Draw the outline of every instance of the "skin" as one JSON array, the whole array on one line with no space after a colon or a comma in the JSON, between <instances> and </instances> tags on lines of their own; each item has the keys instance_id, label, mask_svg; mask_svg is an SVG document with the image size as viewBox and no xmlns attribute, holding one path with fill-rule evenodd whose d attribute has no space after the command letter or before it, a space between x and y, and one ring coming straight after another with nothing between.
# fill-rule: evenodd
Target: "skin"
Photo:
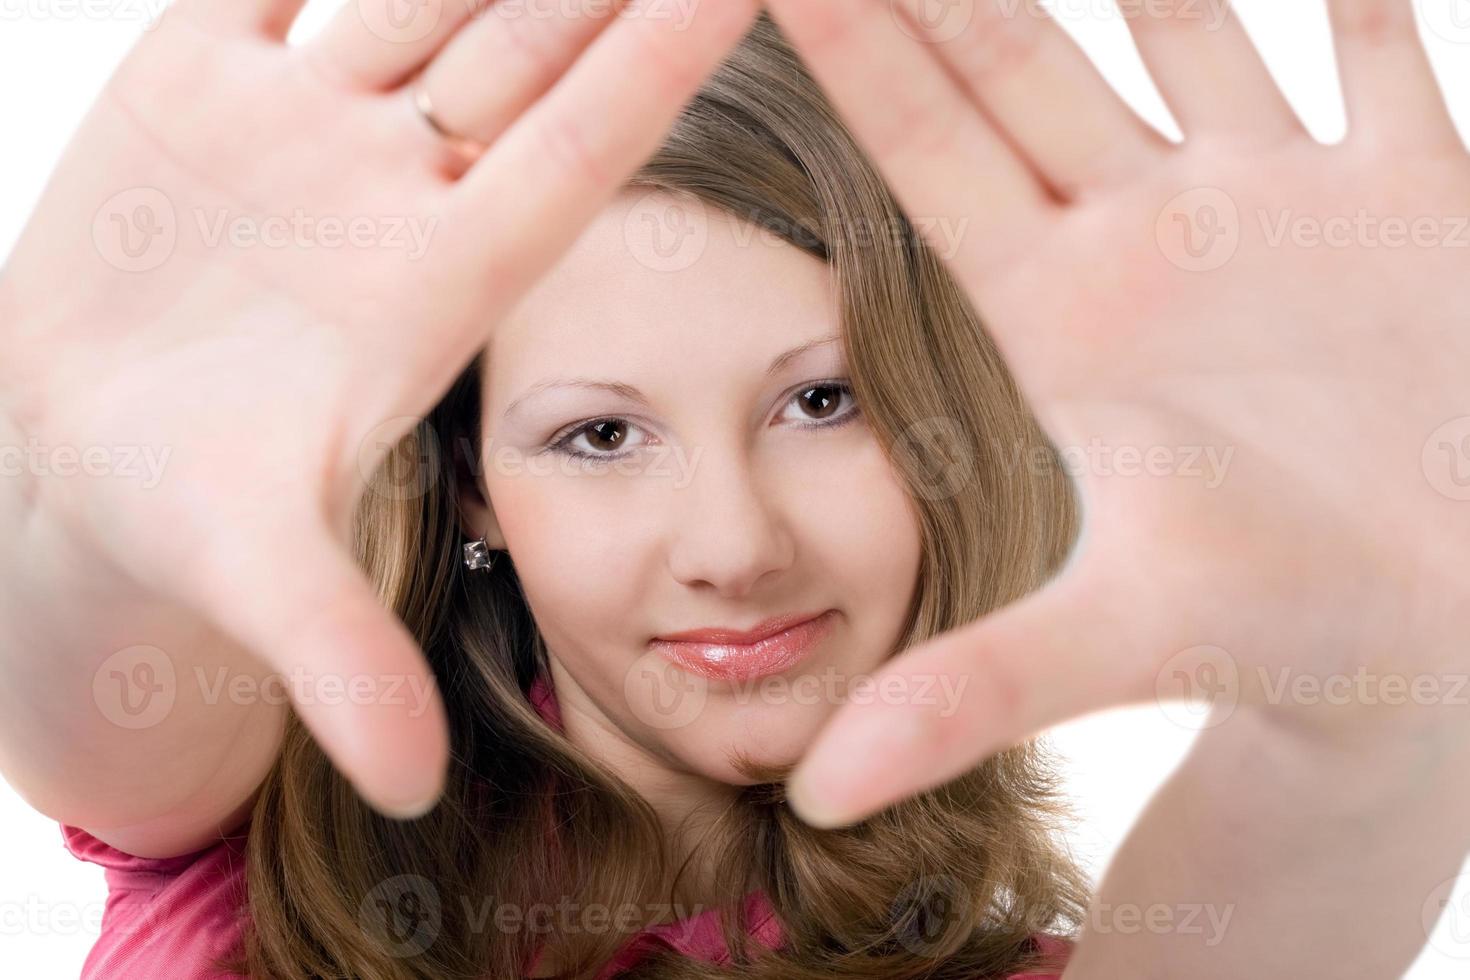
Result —
<instances>
[{"instance_id":1,"label":"skin","mask_svg":"<svg viewBox=\"0 0 1470 980\"><path fill-rule=\"evenodd\" d=\"M702 6L692 19L619 15L615 4L573 19L526 12L472 18L470 4L429 5L432 23L403 31L365 18L374 5L348 4L319 36L298 47L284 42L301 0L182 0L137 44L81 125L0 277L0 443L169 450L167 475L150 489L125 478L48 476L27 468L0 483L0 531L7 542L0 595L0 770L40 810L144 857L185 853L238 823L276 754L285 707L262 697L210 697L193 678L223 674L255 692L269 676L306 678L292 702L327 754L372 805L393 816L418 815L437 802L449 757L445 719L420 649L356 565L349 547L351 516L388 449L432 408L506 314L657 147L683 104L749 28L757 6L745 0ZM314 219L367 220L379 235L272 247L207 234L217 218L289 218L298 211ZM172 701L144 727L118 725L114 680L171 675ZM442 123L489 146L477 160L458 159L418 113L406 82L419 71ZM171 214L177 240L155 235L135 266L116 232L151 228ZM421 254L388 244L394 217L433 229ZM427 687L427 698L387 695ZM342 697L350 683L368 696Z\"/></svg>"},{"instance_id":2,"label":"skin","mask_svg":"<svg viewBox=\"0 0 1470 980\"><path fill-rule=\"evenodd\" d=\"M1209 731L1129 839L1098 900L1240 902L1225 950L1176 932L1092 932L1065 977L1391 976L1424 941L1418 910L1467 850L1463 714L1444 704L1274 702L1255 678L1284 668L1310 677L1366 671L1435 680L1468 673L1470 527L1453 464L1470 389L1465 259L1450 248L1325 247L1269 241L1255 214L1443 216L1470 212L1470 167L1414 33L1408 0L1330 0L1352 130L1341 147L1315 146L1291 116L1233 19L1134 16L1128 26L1189 139L1173 147L1139 124L1049 21L980 1L967 31L921 42L894 17L916 0L771 0L770 6L915 218L974 219L951 265L1058 444L1235 448L1230 477L1211 492L1186 479L1080 475L1089 520L1075 561L1047 590L909 654L886 669L970 679L968 709L945 719L905 704L839 710L793 779L792 802L815 823L840 822L938 781L1026 734L1100 707L1153 701L1184 651L1217 646L1242 680L1230 717ZM283 46L296 0L181 0L117 74L59 166L0 281L0 443L173 448L169 477L145 494L121 480L7 479L0 491L0 770L38 809L145 857L185 853L236 820L273 755L278 709L202 702L182 684L172 715L145 730L117 725L92 686L112 656L141 642L164 650L179 676L219 667L243 677L304 667L327 677L425 678L422 657L350 560L346 520L386 447L434 403L498 321L602 209L755 12L739 0L702 5L694 26L674 36L649 17L567 31L548 59L445 85L471 100L450 123L493 146L474 166L451 166L400 83L460 38L487 39L504 21L446 22L417 42L382 43L347 14L305 51ZM430 254L417 266L369 249L248 251L184 240L164 265L142 273L109 265L92 233L100 202L140 185L161 190L179 207L345 216L404 213L442 219ZM333 704L297 703L323 748L376 807L401 815L421 812L439 792L446 752L442 712L386 702ZM1215 268L1195 269L1162 232L1203 213L1169 203L1201 187L1220 190L1243 217L1238 250ZM735 461L737 424L699 416L714 473ZM607 679L562 643L566 676L607 706ZM668 580L718 578L719 563L672 551Z\"/></svg>"},{"instance_id":3,"label":"skin","mask_svg":"<svg viewBox=\"0 0 1470 980\"><path fill-rule=\"evenodd\" d=\"M913 504L849 390L834 386L812 393L812 384L848 382L829 267L813 256L712 209L690 208L662 192L621 194L497 329L485 362L482 471L461 497L468 534L508 551L550 651L553 681L569 736L580 748L611 766L650 801L671 828L699 809L716 814L745 779L731 764L736 751L762 764L793 764L839 703L815 683L826 675L851 681L874 670L894 651L917 585L922 540ZM746 627L771 616L836 609L836 625L805 662L762 685L706 680L667 663L647 646L652 636L708 626ZM647 260L664 229L636 216L679 207L697 223L698 259L671 271ZM602 389L555 387L520 396L546 379L595 377L634 386L648 404ZM604 458L581 464L554 447L559 443ZM768 376L766 368L784 352L803 348Z\"/></svg>"},{"instance_id":4,"label":"skin","mask_svg":"<svg viewBox=\"0 0 1470 980\"><path fill-rule=\"evenodd\" d=\"M793 806L819 826L848 822L965 769L997 748L1071 718L1116 705L1167 703L1181 674L1214 699L1213 725L1128 841L1098 901L1239 900L1228 943L1211 949L1179 933L1093 929L1067 976L1392 976L1426 940L1420 911L1436 883L1453 876L1470 845L1463 774L1467 750L1456 680L1470 673L1470 518L1462 490L1470 455L1470 294L1462 217L1470 213L1470 161L1435 84L1407 0L1329 0L1351 127L1341 146L1317 145L1287 107L1234 15L1202 17L1202 4L1126 4L1129 30L1186 135L1183 145L1168 144L1130 112L1054 22L1032 5L960 4L940 23L912 16L918 1L775 0L770 6L912 214L974 224L952 265L1058 447L1207 447L1235 453L1226 480L1211 488L1181 470L1145 475L1089 464L1078 475L1087 522L1070 566L1043 591L897 657L879 675L939 674L971 679L965 710L942 717L923 704L847 705L824 731L790 782ZM1360 212L1408 223L1427 216L1436 235L1392 248L1384 225L1330 246L1307 235L1272 238L1282 215L1351 219ZM1239 240L1201 266L1177 233L1222 216ZM1279 692L1282 673L1313 682L1365 675L1378 682L1343 699ZM1406 698L1395 683L1420 683L1440 697ZM1331 899L1310 904L1286 897L1321 890Z\"/></svg>"}]
</instances>

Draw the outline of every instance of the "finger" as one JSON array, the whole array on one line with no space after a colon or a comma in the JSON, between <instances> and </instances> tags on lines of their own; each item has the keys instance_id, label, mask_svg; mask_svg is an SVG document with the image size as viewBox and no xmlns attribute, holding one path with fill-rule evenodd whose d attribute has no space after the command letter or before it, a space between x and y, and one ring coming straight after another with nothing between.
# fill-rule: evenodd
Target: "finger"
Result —
<instances>
[{"instance_id":1,"label":"finger","mask_svg":"<svg viewBox=\"0 0 1470 980\"><path fill-rule=\"evenodd\" d=\"M455 246L479 250L479 262L460 265L482 279L487 268L504 281L548 266L571 243L635 169L655 152L683 106L752 25L758 9L757 0L709 0L688 6L680 17L671 17L661 0L631 0L616 24L601 33L582 57L532 109L523 114L455 186L453 212L473 229Z\"/></svg>"},{"instance_id":2,"label":"finger","mask_svg":"<svg viewBox=\"0 0 1470 980\"><path fill-rule=\"evenodd\" d=\"M1399 143L1459 145L1457 131L1417 31L1413 4L1408 0L1330 0L1329 6L1349 121L1350 138L1364 138L1385 144Z\"/></svg>"},{"instance_id":3,"label":"finger","mask_svg":"<svg viewBox=\"0 0 1470 980\"><path fill-rule=\"evenodd\" d=\"M310 519L282 521L268 533L253 532L247 541L225 530L204 559L198 599L221 629L277 671L294 708L326 754L368 802L389 815L408 817L425 812L442 793L448 759L447 720L423 654L398 617L383 605L370 582L323 523Z\"/></svg>"},{"instance_id":4,"label":"finger","mask_svg":"<svg viewBox=\"0 0 1470 980\"><path fill-rule=\"evenodd\" d=\"M1130 606L1105 574L1090 571L1091 565L1078 565L1040 591L969 625L908 650L873 677L872 691L901 692L843 707L820 734L789 780L788 797L805 821L827 828L855 822L897 801L954 779L997 751L1020 742L1054 724L1094 710L1147 699L1154 690L1154 674L1139 653L1124 611Z\"/></svg>"},{"instance_id":5,"label":"finger","mask_svg":"<svg viewBox=\"0 0 1470 980\"><path fill-rule=\"evenodd\" d=\"M306 0L178 0L171 9L180 11L196 21L227 30L257 33L284 40Z\"/></svg>"},{"instance_id":6,"label":"finger","mask_svg":"<svg viewBox=\"0 0 1470 980\"><path fill-rule=\"evenodd\" d=\"M1234 12L1231 0L1119 0L1119 5L1145 63L1185 135L1216 133L1268 142L1306 135L1306 131L1286 100Z\"/></svg>"},{"instance_id":7,"label":"finger","mask_svg":"<svg viewBox=\"0 0 1470 980\"><path fill-rule=\"evenodd\" d=\"M922 42L904 32L887 0L773 0L769 7L863 147L887 179L911 219L980 217L995 233L963 235L956 258L967 270L982 267L1017 247L1017 239L1031 235L1057 210L1045 187Z\"/></svg>"},{"instance_id":8,"label":"finger","mask_svg":"<svg viewBox=\"0 0 1470 980\"><path fill-rule=\"evenodd\" d=\"M349 0L320 33L302 48L305 56L348 85L368 90L386 90L395 87L420 70L473 16L487 16L492 0ZM493 75L493 66L483 66L483 70Z\"/></svg>"},{"instance_id":9,"label":"finger","mask_svg":"<svg viewBox=\"0 0 1470 980\"><path fill-rule=\"evenodd\" d=\"M896 0L894 11L906 17L909 30L928 42L999 127L1015 142L1059 198L1075 199L1083 188L1098 188L1125 181L1161 158L1172 145L1142 121L1103 78L1082 51L1035 0L1017 3L1000 0L979 0L973 8L952 4L938 20L928 14L927 0Z\"/></svg>"},{"instance_id":10,"label":"finger","mask_svg":"<svg viewBox=\"0 0 1470 980\"><path fill-rule=\"evenodd\" d=\"M614 16L621 5L594 1L584 10L565 10L565 0L531 0L524 4L496 5L487 15L461 29L425 69L419 83L429 95L436 118L452 132L489 145L559 79Z\"/></svg>"}]
</instances>

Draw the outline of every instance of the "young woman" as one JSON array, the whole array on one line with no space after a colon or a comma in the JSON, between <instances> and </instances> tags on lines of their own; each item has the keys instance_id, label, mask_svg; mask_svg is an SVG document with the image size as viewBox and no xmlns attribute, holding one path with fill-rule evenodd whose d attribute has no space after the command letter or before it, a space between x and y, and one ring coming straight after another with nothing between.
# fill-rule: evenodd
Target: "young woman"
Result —
<instances>
[{"instance_id":1,"label":"young woman","mask_svg":"<svg viewBox=\"0 0 1470 980\"><path fill-rule=\"evenodd\" d=\"M6 485L0 757L7 778L62 827L72 853L107 867L113 898L89 971L97 976L443 977L1056 977L1082 921L1086 884L1052 836L1061 808L1041 749L1024 736L1088 707L1151 696L1166 670L1233 667L1241 710L1144 819L1151 849L1120 863L1101 894L1243 902L1230 944L1205 950L1181 931L1117 947L1119 928L1095 930L1064 975L1244 975L1285 927L1307 944L1363 921L1379 868L1409 893L1464 852L1463 799L1441 785L1467 753L1444 711L1265 709L1253 672L1283 640L1295 669L1368 663L1429 674L1454 667L1466 534L1426 447L1454 417L1463 371L1423 355L1464 351L1449 259L1421 253L1378 260L1431 289L1344 301L1342 256L1266 251L1250 227L1218 266L1208 250L1171 251L1161 214L1208 175L1248 205L1245 159L1300 193L1324 166L1262 87L1236 86L1277 112L1179 102L1176 113L1217 125L1213 156L1183 156L1126 116L1034 11L985 23L1013 43L987 48L894 4L777 3L862 142L850 137L772 21L744 2L705 5L676 25L661 4L556 16L448 5L405 23L356 5L299 51L280 45L298 2L181 2L123 66L62 164L0 284L6 441L171 451L163 480L21 478ZM1084 471L1084 546L1075 489L988 338L994 334L1060 445L1235 447L1242 458L1227 485ZM1407 162L1425 193L1380 198L1397 209L1467 201L1470 173L1446 119L1425 109ZM1153 37L1134 25L1156 65L1191 71L1239 35ZM1055 125L1020 94L1069 82L1098 97L1073 129ZM1272 905L1258 894L1326 884L1360 900L1330 917ZM1256 862L1154 860L1227 829ZM1285 317L1352 312L1341 351ZM1387 525L1343 527L1351 492L1377 494ZM1316 411L1327 405L1398 405L1367 426ZM1385 926L1383 948L1353 961L1379 969L1402 956L1403 930ZM1297 805L1294 821L1241 819L1262 797ZM1437 598L1363 580L1380 565ZM1344 846L1368 853L1345 883L1333 869ZM1348 754L1376 786L1344 793ZM1270 975L1313 975L1287 950ZM1419 852L1372 851L1414 831ZM1344 427L1373 447L1361 457L1341 448ZM1306 824L1333 845L1301 854ZM1320 463L1330 445L1355 485ZM356 233L331 244L330 219Z\"/></svg>"}]
</instances>

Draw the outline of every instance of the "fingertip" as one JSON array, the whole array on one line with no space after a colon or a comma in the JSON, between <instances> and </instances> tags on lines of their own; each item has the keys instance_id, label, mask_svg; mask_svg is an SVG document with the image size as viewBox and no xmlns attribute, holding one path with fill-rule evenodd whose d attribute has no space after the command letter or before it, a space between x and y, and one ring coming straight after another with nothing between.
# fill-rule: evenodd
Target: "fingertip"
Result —
<instances>
[{"instance_id":1,"label":"fingertip","mask_svg":"<svg viewBox=\"0 0 1470 980\"><path fill-rule=\"evenodd\" d=\"M794 813L805 823L817 829L837 829L856 822L856 818L832 802L829 798L810 787L810 780L794 776L787 786L787 802Z\"/></svg>"}]
</instances>

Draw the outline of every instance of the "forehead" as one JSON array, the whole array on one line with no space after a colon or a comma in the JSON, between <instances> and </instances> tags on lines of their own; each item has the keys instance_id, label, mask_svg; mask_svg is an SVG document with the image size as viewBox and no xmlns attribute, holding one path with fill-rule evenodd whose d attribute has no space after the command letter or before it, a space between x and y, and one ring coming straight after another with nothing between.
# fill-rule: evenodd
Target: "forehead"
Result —
<instances>
[{"instance_id":1,"label":"forehead","mask_svg":"<svg viewBox=\"0 0 1470 980\"><path fill-rule=\"evenodd\" d=\"M592 222L576 242L495 329L489 348L487 387L492 403L504 404L518 388L549 374L593 370L609 373L716 366L734 359L768 362L772 356L798 343L836 333L840 319L828 265L775 235L688 197L638 189L621 192Z\"/></svg>"}]
</instances>

